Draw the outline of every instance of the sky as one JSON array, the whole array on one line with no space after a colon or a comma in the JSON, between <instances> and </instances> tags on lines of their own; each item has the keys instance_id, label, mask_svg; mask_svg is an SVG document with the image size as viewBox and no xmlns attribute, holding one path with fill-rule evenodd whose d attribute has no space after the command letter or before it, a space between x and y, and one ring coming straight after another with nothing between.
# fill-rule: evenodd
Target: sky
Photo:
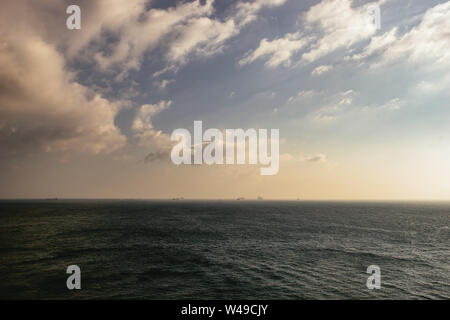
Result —
<instances>
[{"instance_id":1,"label":"sky","mask_svg":"<svg viewBox=\"0 0 450 320\"><path fill-rule=\"evenodd\" d=\"M33 1L2 1L0 15L0 198L170 198L175 197L217 199L247 198L327 200L450 200L450 1L422 0L254 0L244 1L212 0L196 1L100 0L69 1L53 0ZM260 176L260 165L175 165L170 161L171 133L178 128L192 129L195 120L202 120L204 128L280 129L280 171L274 176ZM81 8L81 30L68 30L66 8L73 3ZM380 29L370 19L368 8L375 5L380 8Z\"/></svg>"}]
</instances>

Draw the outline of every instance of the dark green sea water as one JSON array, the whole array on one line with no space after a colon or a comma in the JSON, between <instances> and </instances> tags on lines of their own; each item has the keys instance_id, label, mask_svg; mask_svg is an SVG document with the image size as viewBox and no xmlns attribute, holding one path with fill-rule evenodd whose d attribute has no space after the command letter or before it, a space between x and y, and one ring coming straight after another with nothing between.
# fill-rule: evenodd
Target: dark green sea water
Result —
<instances>
[{"instance_id":1,"label":"dark green sea water","mask_svg":"<svg viewBox=\"0 0 450 320\"><path fill-rule=\"evenodd\" d=\"M60 299L64 298L91 299L123 298L128 299L450 299L450 203L368 203L296 202L130 201L82 200L30 201L0 201L0 299ZM66 288L66 267L73 264L80 265L82 277L82 289L70 291ZM368 290L366 285L368 265L377 265L381 268L382 286L381 290Z\"/></svg>"}]
</instances>

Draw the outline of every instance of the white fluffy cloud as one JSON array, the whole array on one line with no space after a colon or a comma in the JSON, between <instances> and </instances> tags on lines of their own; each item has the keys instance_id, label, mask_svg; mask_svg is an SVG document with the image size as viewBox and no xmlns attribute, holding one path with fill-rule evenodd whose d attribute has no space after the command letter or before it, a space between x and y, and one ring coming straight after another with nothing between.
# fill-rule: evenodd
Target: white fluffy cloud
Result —
<instances>
[{"instance_id":1,"label":"white fluffy cloud","mask_svg":"<svg viewBox=\"0 0 450 320\"><path fill-rule=\"evenodd\" d=\"M370 37L374 35L376 31L376 25L370 21L370 15L367 8L375 4L380 5L383 1L369 3L365 5L357 7L353 7L353 0L325 0L310 8L303 18L307 28L318 26L320 31L322 32L322 36L312 45L309 51L304 53L302 58L308 61L314 61L342 47L348 48L354 44Z\"/></svg>"},{"instance_id":2,"label":"white fluffy cloud","mask_svg":"<svg viewBox=\"0 0 450 320\"><path fill-rule=\"evenodd\" d=\"M174 30L177 35L175 41L171 44L168 56L170 60L183 63L188 55L193 52L199 55L208 56L221 51L224 43L227 39L238 33L238 30L233 20L229 20L225 22L218 21L205 17L201 17L203 18L191 19L184 25L177 26Z\"/></svg>"},{"instance_id":3,"label":"white fluffy cloud","mask_svg":"<svg viewBox=\"0 0 450 320\"><path fill-rule=\"evenodd\" d=\"M304 47L310 40L306 38L303 38L301 32L291 33L287 34L282 38L276 39L271 41L267 39L262 39L258 48L250 52L243 58L239 61L240 65L251 63L259 59L267 59L265 65L268 67L276 67L282 64L285 66L291 65L291 59L293 55Z\"/></svg>"},{"instance_id":4,"label":"white fluffy cloud","mask_svg":"<svg viewBox=\"0 0 450 320\"><path fill-rule=\"evenodd\" d=\"M290 97L287 102L290 103L296 102L300 101L304 99L308 99L312 97L318 93L312 90L303 90L301 91L295 95Z\"/></svg>"},{"instance_id":5,"label":"white fluffy cloud","mask_svg":"<svg viewBox=\"0 0 450 320\"><path fill-rule=\"evenodd\" d=\"M147 151L151 151L150 155L157 155L156 159L165 154L168 154L169 150L171 147L172 143L168 134L164 133L160 130L155 129L153 123L153 117L157 114L170 107L173 101L161 101L156 104L146 104L141 106L138 110L132 125L133 135L139 145L145 147ZM146 160L149 161L154 157L151 157Z\"/></svg>"},{"instance_id":6,"label":"white fluffy cloud","mask_svg":"<svg viewBox=\"0 0 450 320\"><path fill-rule=\"evenodd\" d=\"M235 19L241 27L242 26L250 22L255 20L259 11L267 6L269 8L283 5L287 0L257 0L252 2L239 2L236 7L237 7L237 13Z\"/></svg>"},{"instance_id":7,"label":"white fluffy cloud","mask_svg":"<svg viewBox=\"0 0 450 320\"><path fill-rule=\"evenodd\" d=\"M96 40L100 42L104 35L102 31L105 29L111 32L117 36L119 40L116 44L112 46L112 54L106 54L100 51L96 55L96 60L103 69L107 69L116 65L120 66L121 70L134 69L139 69L143 54L148 51L156 48L162 39L177 29L177 35L181 38L184 28L188 28L198 20L203 21L213 13L213 0L208 0L202 5L199 0L191 2L180 3L174 7L166 9L155 9L145 10L145 1L138 0L134 1L126 1L114 2L112 7L118 9L110 12L110 1L103 0L98 5L98 19L101 27L94 30L91 34L91 40ZM169 55L169 59L182 59L187 52L187 50L178 54L173 54ZM177 39L169 44L171 53L179 45ZM130 13L127 16L123 17L122 7ZM190 44L192 45L187 49L192 49L199 41ZM128 2L135 3L131 6ZM106 12L105 16L102 12Z\"/></svg>"},{"instance_id":8,"label":"white fluffy cloud","mask_svg":"<svg viewBox=\"0 0 450 320\"><path fill-rule=\"evenodd\" d=\"M26 41L17 36L13 37L3 34L0 47L0 148L3 156L8 155L23 155L31 152L74 151L95 153L112 151L122 146L126 140L114 123L114 119L122 103L108 101L86 87L74 81L73 74L66 71L64 58L53 47L36 36L27 35Z\"/></svg>"},{"instance_id":9,"label":"white fluffy cloud","mask_svg":"<svg viewBox=\"0 0 450 320\"><path fill-rule=\"evenodd\" d=\"M82 30L78 32L71 32L60 26L65 26L65 14L58 15L57 12L65 13L67 3L57 0L49 0L44 3L40 3L29 0L17 1L19 2L4 4L4 11L14 18L3 17L9 21L5 26L12 24L32 30L41 35L45 41L62 48L67 59L80 59L95 62L99 69L107 73L114 71L118 73L116 80L122 80L128 75L130 70L139 70L145 53L154 51L163 52L168 64L165 70L177 70L177 65L184 64L190 55L208 56L221 51L227 40L238 34L245 25L256 19L260 10L282 5L287 0L257 0L237 3L230 8L229 15L221 19L215 17L214 0L179 1L176 5L164 9L156 8L148 8L150 2L146 0L99 0L95 1L85 0L76 1L82 12ZM17 25L15 17L20 18Z\"/></svg>"},{"instance_id":10,"label":"white fluffy cloud","mask_svg":"<svg viewBox=\"0 0 450 320\"><path fill-rule=\"evenodd\" d=\"M168 51L165 56L169 64L165 71L176 70L176 65L184 64L191 54L203 56L211 55L221 51L226 41L239 33L242 27L256 18L260 10L267 7L273 7L283 5L286 0L258 0L236 4L232 9L230 15L222 20L213 17L214 11L214 0L181 2L174 6L166 9L146 8L148 1L140 0L121 1L117 0L100 0L96 1L82 1L81 5L88 13L83 31L75 36L68 45L68 51L72 57L82 50L88 50L94 57L101 70L107 71L113 68L121 69L119 80L123 79L129 70L139 70L144 53L163 48ZM106 34L113 35L118 39L116 43L108 43L108 50L104 50Z\"/></svg>"},{"instance_id":11,"label":"white fluffy cloud","mask_svg":"<svg viewBox=\"0 0 450 320\"><path fill-rule=\"evenodd\" d=\"M315 76L319 76L332 70L333 68L333 66L329 65L323 65L316 67L311 73L311 75Z\"/></svg>"},{"instance_id":12,"label":"white fluffy cloud","mask_svg":"<svg viewBox=\"0 0 450 320\"><path fill-rule=\"evenodd\" d=\"M146 104L141 106L138 111L132 126L133 130L140 132L153 129L152 118L155 115L168 108L172 103L172 101L161 101L157 104Z\"/></svg>"},{"instance_id":13,"label":"white fluffy cloud","mask_svg":"<svg viewBox=\"0 0 450 320\"><path fill-rule=\"evenodd\" d=\"M372 38L370 44L364 49L362 53L352 56L352 59L361 60L376 54L382 57L376 66L384 65L391 62L395 62L401 60L416 63L424 63L442 66L449 66L450 56L449 47L450 49L450 39L449 35L450 25L450 1L429 9L422 18L420 23L409 31L402 35L398 35L398 29L395 28L379 36Z\"/></svg>"},{"instance_id":14,"label":"white fluffy cloud","mask_svg":"<svg viewBox=\"0 0 450 320\"><path fill-rule=\"evenodd\" d=\"M386 0L382 0L355 7L352 0L323 0L309 9L301 18L302 29L306 32L301 32L289 33L280 38L272 40L262 39L258 48L247 54L244 58L239 61L241 65L253 62L258 59L266 58L266 66L271 67L275 67L281 65L290 66L292 58L295 54L302 52L300 59L308 63L313 62L341 48L349 48L353 45L372 36L376 33L376 25L370 20L371 16L367 9L375 4L381 5Z\"/></svg>"}]
</instances>

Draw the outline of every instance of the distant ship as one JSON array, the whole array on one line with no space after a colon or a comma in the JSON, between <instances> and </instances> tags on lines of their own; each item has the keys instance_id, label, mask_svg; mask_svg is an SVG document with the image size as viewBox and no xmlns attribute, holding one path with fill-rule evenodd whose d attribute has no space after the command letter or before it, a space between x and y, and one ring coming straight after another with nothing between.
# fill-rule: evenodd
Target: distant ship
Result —
<instances>
[{"instance_id":1,"label":"distant ship","mask_svg":"<svg viewBox=\"0 0 450 320\"><path fill-rule=\"evenodd\" d=\"M263 197L259 196L258 195L257 200L263 200Z\"/></svg>"},{"instance_id":2,"label":"distant ship","mask_svg":"<svg viewBox=\"0 0 450 320\"><path fill-rule=\"evenodd\" d=\"M172 198L173 201L185 200L184 199L183 197L178 197L180 198Z\"/></svg>"},{"instance_id":3,"label":"distant ship","mask_svg":"<svg viewBox=\"0 0 450 320\"><path fill-rule=\"evenodd\" d=\"M46 198L43 200L50 201L56 201L59 199L57 198Z\"/></svg>"},{"instance_id":4,"label":"distant ship","mask_svg":"<svg viewBox=\"0 0 450 320\"><path fill-rule=\"evenodd\" d=\"M246 199L243 197L239 197L235 200L240 201L241 201Z\"/></svg>"}]
</instances>

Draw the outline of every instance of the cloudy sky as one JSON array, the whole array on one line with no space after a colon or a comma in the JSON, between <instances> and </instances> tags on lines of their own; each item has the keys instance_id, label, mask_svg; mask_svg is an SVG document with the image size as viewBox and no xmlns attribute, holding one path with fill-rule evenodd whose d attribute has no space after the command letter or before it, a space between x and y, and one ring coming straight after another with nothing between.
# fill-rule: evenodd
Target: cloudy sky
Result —
<instances>
[{"instance_id":1,"label":"cloudy sky","mask_svg":"<svg viewBox=\"0 0 450 320\"><path fill-rule=\"evenodd\" d=\"M0 3L0 198L74 197L79 198L228 198L261 196L274 199L450 199L450 1L424 0L253 0L245 1L213 0L195 1L139 0L31 1L19 0ZM176 166L170 162L170 135L175 128L192 129L194 120L202 120L204 128L280 128L280 170L276 176L260 176L259 165L205 166ZM81 30L68 30L66 9L72 3L81 7ZM377 29L370 19L368 7L378 5L381 13L381 28Z\"/></svg>"}]
</instances>

